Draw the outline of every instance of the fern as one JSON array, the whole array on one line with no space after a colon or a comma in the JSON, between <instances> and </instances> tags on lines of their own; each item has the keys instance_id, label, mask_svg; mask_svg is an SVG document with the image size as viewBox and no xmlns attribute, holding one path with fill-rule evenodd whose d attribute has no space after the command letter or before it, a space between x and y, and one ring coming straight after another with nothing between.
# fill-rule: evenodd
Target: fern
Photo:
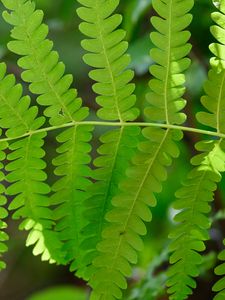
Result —
<instances>
[{"instance_id":1,"label":"fern","mask_svg":"<svg viewBox=\"0 0 225 300\"><path fill-rule=\"evenodd\" d=\"M212 13L212 17L216 24L210 29L217 42L209 46L215 56L210 60L211 66L205 86L205 95L200 99L205 109L197 114L198 121L213 130L206 130L181 126L187 119L182 110L185 106L185 73L191 62L187 56L192 48L189 42L190 32L186 30L192 20L191 10L194 0L152 0L153 7L158 15L150 19L155 30L150 36L155 48L151 49L150 56L156 63L150 67L151 78L147 98L147 106L144 111L146 122L135 121L139 114L136 104L134 73L129 67L130 58L127 52L128 44L125 40L126 32L119 28L123 17L115 12L120 0L77 0L81 5L76 12L82 21L78 29L87 37L81 43L86 53L83 58L85 63L92 68L88 76L94 81L93 90L96 94L98 121L88 121L89 111L84 107L76 89L71 88L73 81L72 75L65 75L65 66L59 59L58 53L53 50L53 42L48 39L48 26L43 23L43 12L36 9L33 0L1 0L7 10L3 14L4 20L12 26L11 35L12 40L8 43L9 50L19 56L18 65L22 70L22 80L29 84L30 92L37 96L37 104L44 107L44 116L39 115L38 106L30 106L30 96L23 96L22 86L17 84L13 75L6 75L6 64L0 64L0 129L1 133L0 148L0 179L8 181L9 187L0 186L0 256L7 250L4 218L8 215L5 206L7 202L5 195L13 196L9 208L13 213L13 219L23 219L19 227L29 231L26 245L34 245L34 255L41 254L42 259L61 264L70 264L70 270L87 281L93 290L91 300L114 300L123 298L122 290L127 288L126 278L131 275L132 267L138 260L138 252L144 248L142 238L147 232L145 222L150 222L152 218L151 210L156 204L156 194L162 192L162 184L167 178L167 169L180 154L178 143L183 137L182 131L199 132L213 137L195 144L200 153L190 160L193 166L181 188L177 191L174 206L179 211L174 219L177 224L170 235L172 239L168 286L170 299L179 300L186 299L196 285L194 278L199 275L199 267L202 261L201 252L205 250L205 242L209 237L210 220L208 215L211 210L210 202L225 169L225 130L223 119L225 100L224 30L225 0L215 2L221 12ZM58 144L53 162L56 180L50 188L47 182L44 143L48 131L57 129L61 132L55 137ZM95 126L108 126L99 139L101 144L97 151L97 157L92 162L91 151L92 134ZM215 300L224 298L225 283L223 277L213 287L217 293ZM215 269L217 274L225 275L223 264ZM0 260L0 269L5 268L5 263ZM224 250L219 257L224 261Z\"/></svg>"},{"instance_id":2,"label":"fern","mask_svg":"<svg viewBox=\"0 0 225 300\"><path fill-rule=\"evenodd\" d=\"M104 1L100 0L92 1L80 0L79 2L84 6L77 10L78 15L85 21L80 24L80 31L90 39L83 40L82 45L85 50L90 52L84 55L84 62L95 69L89 72L90 78L97 82L93 85L93 89L98 95L95 101L102 107L96 112L100 119L111 121L119 121L121 122L132 121L138 116L138 109L134 107L136 97L133 93L135 88L134 84L130 83L133 77L133 71L126 69L130 61L130 57L126 53L129 44L123 40L126 33L122 30L117 28L122 19L120 15L113 13L120 1ZM94 166L97 168L93 173L93 177L97 182L88 189L91 197L86 200L87 207L85 213L88 220L88 224L82 231L85 238L81 246L83 251L78 263L76 261L71 268L73 270L79 267L78 275L89 278L93 271L92 259L97 255L96 246L101 239L101 234L106 222L105 217L106 212L111 208L111 200L118 190L117 185L123 176L137 144L136 136L140 133L138 128L126 128L122 126L119 129L111 130L107 132L100 137L101 145L98 150L99 156L94 162ZM104 9L101 8L104 2Z\"/></svg>"},{"instance_id":3,"label":"fern","mask_svg":"<svg viewBox=\"0 0 225 300\"><path fill-rule=\"evenodd\" d=\"M225 172L224 163L225 158L224 145L224 141L214 141L201 142L195 146L200 151L204 152L193 158L192 162L196 167L189 173L184 185L176 194L177 200L174 204L174 208L181 210L173 219L180 223L169 236L173 239L170 248L173 252L169 260L173 265L168 272L169 279L167 283L169 287L168 292L171 293L170 299L186 299L188 295L192 293L192 288L196 288L196 284L193 278L200 274L199 266L202 262L202 257L198 252L205 250L204 240L209 239L208 230L210 227L210 222L206 214L210 212L211 208L209 204L213 199L213 191L217 189L217 184L221 179L220 172Z\"/></svg>"},{"instance_id":4,"label":"fern","mask_svg":"<svg viewBox=\"0 0 225 300\"><path fill-rule=\"evenodd\" d=\"M177 200L174 204L174 208L182 211L175 216L174 220L179 223L170 236L174 239L171 245L172 254L169 261L173 264L168 273L170 278L168 281L169 291L172 294L170 299L186 299L188 295L192 293L192 288L196 288L196 284L193 278L199 275L199 266L202 261L202 257L198 252L205 250L204 240L209 239L208 232L210 225L209 219L206 214L210 212L211 208L209 204L213 199L213 192L217 189L217 184L221 179L220 173L225 171L224 165L225 157L224 141L221 139L217 141L213 140L197 143L196 149L203 152L192 159L192 163L195 167L189 174L183 186L176 194ZM208 112L199 112L197 115L199 122L214 129L219 133L224 133L223 112L225 108L224 94L225 88L225 71L219 49L220 45L215 43L210 46L211 51L217 56L211 59L211 69L204 87L206 95L202 97L201 102ZM212 26L212 32L215 38L220 42L221 38L220 32L221 28L218 26ZM221 26L222 15L215 12L213 19Z\"/></svg>"},{"instance_id":5,"label":"fern","mask_svg":"<svg viewBox=\"0 0 225 300\"><path fill-rule=\"evenodd\" d=\"M57 234L52 231L53 227L53 218L51 212L47 195L50 190L49 186L44 182L47 176L43 170L46 166L42 159L45 153L42 149L44 143L43 139L47 134L44 132L37 135L31 135L9 144L9 148L11 152L6 158L11 162L5 167L8 172L6 180L12 184L6 190L7 195L16 196L9 206L9 210L15 210L13 216L15 219L22 218L24 219L19 228L23 229L30 230L26 245L36 244L33 251L35 255L42 254L42 259L51 261L61 258L61 243L59 242ZM45 121L44 117L37 117L38 112L37 107L30 107L30 97L21 97L22 93L22 89L21 85L15 85L15 79L13 75L5 75L6 71L6 64L0 64L0 96L1 100L0 109L0 127L6 129L6 136L10 138L27 133L40 128ZM48 245L48 239L55 243Z\"/></svg>"},{"instance_id":6,"label":"fern","mask_svg":"<svg viewBox=\"0 0 225 300\"><path fill-rule=\"evenodd\" d=\"M210 60L211 64L217 73L215 77L219 78L219 83L217 80L217 85L220 84L221 94L221 99L222 105L224 100L224 86L225 70L224 57L221 51L225 46L225 41L221 35L225 28L224 22L225 14L225 1L220 1L217 3L217 7L219 10L219 12L215 12L211 15L213 20L217 25L211 26L211 32L216 39L220 43L214 43L210 45L210 49L215 56ZM217 281L213 287L213 291L218 292L214 298L215 300L219 300L224 298L224 292L225 288L224 277ZM225 275L225 271L224 264L220 264L222 265L216 267L215 272L218 275ZM218 131L224 132L224 125L222 121L218 127ZM218 120L222 120L223 116L222 111L218 111ZM224 251L222 251L218 257L220 260L224 260ZM221 109L224 110L224 104Z\"/></svg>"},{"instance_id":7,"label":"fern","mask_svg":"<svg viewBox=\"0 0 225 300\"><path fill-rule=\"evenodd\" d=\"M224 277L225 273L225 266L223 262L222 264L216 267L215 272L216 274L222 276L223 274L223 278L220 279L214 284L213 289L214 292L217 292L216 296L212 299L216 300L220 300L224 299L225 293L225 286L224 281L225 281ZM224 250L219 254L218 258L222 261L224 261L225 259L225 252ZM223 242L225 246L225 241L223 241Z\"/></svg>"},{"instance_id":8,"label":"fern","mask_svg":"<svg viewBox=\"0 0 225 300\"><path fill-rule=\"evenodd\" d=\"M5 188L3 184L1 184L0 187L1 194L0 199L0 206L1 204L0 211L0 256L2 259L2 255L6 252L8 248L5 243L8 239L9 238L5 231L5 230L7 226L6 222L4 220L8 215L8 211L3 207L7 202L7 200L4 194L5 192ZM3 160L4 160L6 156L4 151L5 151L6 148L7 150L8 144L7 142L1 142L0 145L0 153L1 161L0 166L1 168L0 177L2 181L6 178L2 169L4 168ZM0 270L5 269L6 265L4 261L2 260L0 260Z\"/></svg>"},{"instance_id":9,"label":"fern","mask_svg":"<svg viewBox=\"0 0 225 300\"><path fill-rule=\"evenodd\" d=\"M147 99L150 105L146 109L146 114L148 119L159 122L160 121L169 124L182 124L185 120L185 115L179 111L184 108L186 101L182 97L184 93L185 89L183 85L185 82L185 77L183 73L190 65L190 59L185 56L191 51L191 45L187 42L190 37L190 31L183 30L190 24L192 17L188 12L190 11L193 5L193 1L191 0L180 1L180 0L175 1L169 0L170 1L153 0L153 7L160 16L154 16L151 20L152 24L157 31L151 33L151 39L157 48L153 48L150 53L153 60L157 63L150 68L150 72L155 78L150 81L151 92L148 94Z\"/></svg>"},{"instance_id":10,"label":"fern","mask_svg":"<svg viewBox=\"0 0 225 300\"><path fill-rule=\"evenodd\" d=\"M36 100L40 105L47 106L44 112L52 126L58 126L69 122L73 123L81 121L87 117L88 113L87 108L81 107L81 101L77 96L77 91L69 88L73 80L72 75L64 75L65 69L65 65L59 61L59 57L57 51L52 51L53 43L46 38L48 31L48 27L44 24L42 24L43 12L39 10L35 10L34 2L24 0L12 1L3 1L5 7L13 11L10 13L4 12L3 16L6 21L14 26L12 30L11 35L14 41L9 42L8 46L11 51L23 57L18 60L18 65L25 70L22 74L22 79L30 84L30 92L40 95ZM51 204L58 205L54 213L55 218L57 222L56 229L60 234L60 238L65 244L64 249L66 252L66 261L71 261L75 259L77 255L79 234L83 224L81 204L86 197L83 192L91 182L86 178L91 176L91 171L87 165L90 161L89 153L92 148L88 144L91 138L91 132L94 126L75 126L72 128L67 129L57 137L57 141L62 144L57 149L59 156L53 160L53 164L56 165L55 174L62 177L51 187L54 193L51 199ZM74 163L78 156L80 162ZM74 182L75 177L77 182Z\"/></svg>"},{"instance_id":11,"label":"fern","mask_svg":"<svg viewBox=\"0 0 225 300\"><path fill-rule=\"evenodd\" d=\"M122 20L121 15L113 14L114 11L119 4L119 0L96 0L92 1L84 0L79 0L80 3L85 6L78 9L76 13L86 22L82 22L79 27L82 33L91 39L81 41L84 49L90 52L84 56L84 60L87 64L97 69L90 71L89 76L94 80L98 82L93 85L93 90L99 95L96 100L98 104L102 106L98 113L99 118L106 120L121 121L119 122L132 121L138 116L138 109L133 107L137 98L132 94L134 90L134 84L129 84L135 74L130 70L125 70L130 62L130 56L125 54L129 44L123 40L126 32L117 28ZM104 10L102 8L104 2Z\"/></svg>"},{"instance_id":12,"label":"fern","mask_svg":"<svg viewBox=\"0 0 225 300\"><path fill-rule=\"evenodd\" d=\"M103 232L103 241L98 244L97 248L100 253L93 263L97 269L89 282L94 289L92 299L120 299L122 295L120 288L125 289L127 286L124 277L130 276L131 272L130 264L137 263L137 251L142 251L142 241L139 236L146 234L146 228L143 221L151 221L151 213L148 207L155 206L156 202L153 192L161 192L161 185L160 181L165 180L166 176L165 166L171 165L171 157L178 157L179 151L176 145L172 139L178 140L181 138L180 133L161 129L151 130L147 129L142 131L147 140L143 142L139 145L139 153L132 159L132 166L127 169L126 174L127 178L120 183L120 193L112 199L113 209L106 215L106 219L111 223Z\"/></svg>"},{"instance_id":13,"label":"fern","mask_svg":"<svg viewBox=\"0 0 225 300\"><path fill-rule=\"evenodd\" d=\"M78 257L79 250L78 246L82 237L80 231L86 223L83 217L83 203L88 196L83 192L90 184L90 180L86 177L90 177L90 169L87 165L90 161L89 153L92 147L88 143L92 136L91 132L92 130L92 126L86 127L76 126L73 128L68 129L60 134L56 139L63 144L56 151L61 154L53 160L53 164L57 166L55 170L56 175L63 176L52 187L53 191L55 192L51 198L52 204L59 205L54 212L56 219L59 220L56 225L56 230L60 232L61 239L65 242L64 250L66 250L66 260L69 261L73 260Z\"/></svg>"},{"instance_id":14,"label":"fern","mask_svg":"<svg viewBox=\"0 0 225 300\"><path fill-rule=\"evenodd\" d=\"M9 13L5 11L3 14L5 21L14 26L11 32L11 37L15 40L8 43L8 48L15 53L23 57L18 60L18 65L25 70L22 74L22 79L26 82L30 82L30 92L40 95L36 100L40 105L47 106L45 110L45 115L50 118L50 125L57 125L84 119L87 115L87 108L80 109L81 105L81 100L77 96L77 91L73 89L69 89L73 80L72 75L64 75L65 69L65 65L59 61L59 57L57 52L52 50L53 45L52 41L46 39L48 32L48 26L42 23L44 13L40 10L35 10L35 6L34 2L23 0L9 1L11 0L3 0L4 6L13 12Z\"/></svg>"},{"instance_id":15,"label":"fern","mask_svg":"<svg viewBox=\"0 0 225 300\"><path fill-rule=\"evenodd\" d=\"M131 158L138 141L137 136L139 130L136 128L127 128L109 131L100 137L102 143L106 142L97 151L102 155L95 159L94 164L97 168L93 173L94 179L99 180L88 189L88 191L92 196L86 200L86 208L84 214L89 221L87 225L82 231L85 239L81 244L82 252L81 256L79 259L78 266L80 269L77 274L86 278L90 278L94 268L92 264L93 258L97 256L96 245L101 239L102 231L106 223L105 214L111 207L111 200L114 195L116 195L118 188L118 184L123 177L130 158ZM72 270L76 268L76 263L72 266Z\"/></svg>"},{"instance_id":16,"label":"fern","mask_svg":"<svg viewBox=\"0 0 225 300\"><path fill-rule=\"evenodd\" d=\"M142 131L145 141L139 144L139 151L132 160L132 166L127 168L126 175L126 179L119 184L119 194L112 198L113 209L106 214L106 219L110 224L103 231L103 241L96 246L99 252L98 257L94 259L93 264L97 268L90 280L90 284L94 290L91 299L121 299L122 295L121 290L127 287L125 278L131 274L131 269L130 264L137 263L137 251L142 250L142 242L139 235L146 235L146 229L143 221L151 221L151 214L148 208L157 204L153 193L161 191L161 181L166 180L166 172L165 167L172 163L171 158L179 156L179 151L174 141L178 141L182 138L182 134L178 131L174 132L169 129L165 130L157 128L147 128ZM153 49L151 53L153 58L158 64L151 68L152 75L156 78L151 80L149 84L151 92L148 96L150 106L145 110L146 115L149 119L160 120L170 124L185 122L184 114L180 113L180 109L184 108L185 102L181 97L185 90L183 86L184 80L184 75L180 73L188 67L190 61L184 58L190 50L190 45L185 43L190 36L183 30L189 23L192 20L188 14L187 21L177 28L166 27L165 24L172 21L173 15L177 15L177 3L171 3L165 4L160 1L154 1L153 5L161 17L153 17L152 22L158 31L160 31L165 43L160 45L159 33L155 33L151 37L157 48ZM187 12L193 5L193 1L188 1L180 8L181 16L185 16ZM173 33L179 37L175 46L171 42ZM174 47L180 47L181 52L178 56L174 55ZM160 117L157 115L156 119L152 113L152 106L155 106L155 112L159 111ZM164 6L164 11L160 9L161 5ZM157 103L155 99L161 99ZM176 64L182 66L177 68Z\"/></svg>"}]
</instances>

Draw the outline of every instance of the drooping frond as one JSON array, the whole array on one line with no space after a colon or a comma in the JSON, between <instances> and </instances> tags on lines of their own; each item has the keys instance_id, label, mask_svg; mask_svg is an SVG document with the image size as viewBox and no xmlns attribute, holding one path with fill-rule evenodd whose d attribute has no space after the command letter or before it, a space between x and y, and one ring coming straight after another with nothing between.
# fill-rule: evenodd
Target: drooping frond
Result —
<instances>
[{"instance_id":1,"label":"drooping frond","mask_svg":"<svg viewBox=\"0 0 225 300\"><path fill-rule=\"evenodd\" d=\"M0 264L0 270L4 269L6 266L5 262L2 260L2 256L7 250L8 249L5 243L8 239L9 238L5 231L5 230L7 226L6 222L4 220L8 215L8 213L4 206L6 205L7 201L6 197L5 196L5 190L4 184L0 183L0 193L1 191L0 200L0 259L1 257ZM5 151L8 147L8 143L6 142L1 142L0 145L0 161L1 159L0 166L0 170L1 168L0 174L0 178L1 182L5 179L5 175L3 171L4 167L3 161L6 157Z\"/></svg>"},{"instance_id":2,"label":"drooping frond","mask_svg":"<svg viewBox=\"0 0 225 300\"><path fill-rule=\"evenodd\" d=\"M213 299L214 300L223 300L225 297L225 262L224 264L225 258L225 250L222 250L218 256L218 259L224 262L220 264L220 265L215 268L215 271L216 275L220 276L224 276L216 282L213 287L213 291L217 293ZM225 239L223 242L224 246L225 244Z\"/></svg>"},{"instance_id":3,"label":"drooping frond","mask_svg":"<svg viewBox=\"0 0 225 300\"><path fill-rule=\"evenodd\" d=\"M206 125L211 124L211 126L215 128L215 124L217 127L217 132L225 132L224 122L225 98L225 58L224 54L225 46L225 40L224 36L225 28L225 0L219 0L214 2L219 11L214 12L211 14L212 20L217 24L212 26L211 27L211 32L217 42L210 45L210 51L215 55L210 61L212 68L209 75L212 79L210 84L206 85L209 97L204 99L203 98L203 103L212 114L205 116L199 115L199 120L201 117L205 117ZM217 292L216 297L215 295L214 300L220 300L224 299L225 295L225 265L224 263L216 267L215 272L218 275L222 275L224 277L218 280L213 287L213 291ZM220 94L219 100L221 104L220 108L216 109L214 102L216 89ZM219 260L224 260L225 256L224 257L225 251L223 250L219 255ZM214 114L218 115L216 119L211 116Z\"/></svg>"},{"instance_id":4,"label":"drooping frond","mask_svg":"<svg viewBox=\"0 0 225 300\"><path fill-rule=\"evenodd\" d=\"M210 226L208 215L211 209L209 202L213 200L213 192L217 189L217 184L221 179L220 173L225 171L224 163L225 161L225 153L224 142L222 139L218 141L214 140L200 143L196 145L197 150L204 152L191 159L195 167L190 173L182 188L176 193L177 199L174 204L174 208L182 211L175 216L175 220L178 224L170 236L174 240L171 244L171 253L170 261L173 265L169 270L168 290L171 294L170 299L177 300L186 299L192 293L192 289L197 286L193 277L199 276L199 269L202 259L199 253L205 249L204 241L208 239L208 230ZM202 104L207 111L199 112L197 116L199 122L214 129L219 133L225 133L224 120L223 113L225 109L225 67L221 58L221 52L214 49L219 49L218 44L214 44L209 47L216 56L210 60L211 68L208 74L208 79L204 85L205 95L201 99ZM217 26L212 26L212 33L219 42L221 41L221 28ZM218 13L214 13L213 18L220 26L225 17Z\"/></svg>"},{"instance_id":5,"label":"drooping frond","mask_svg":"<svg viewBox=\"0 0 225 300\"><path fill-rule=\"evenodd\" d=\"M72 75L64 75L65 67L63 63L59 61L59 57L57 52L52 50L53 43L47 39L48 29L47 25L42 24L43 14L42 10L35 10L35 5L33 1L21 0L12 1L8 0L3 0L4 5L12 12L3 12L4 19L14 27L11 32L11 35L14 40L8 43L9 49L22 57L18 61L18 65L25 70L22 74L22 79L30 84L30 89L32 93L39 95L37 101L40 105L47 106L44 112L45 115L50 118L50 124L56 126L70 122L75 123L84 120L88 114L88 109L81 106L82 102L77 96L77 90L69 88L73 80ZM53 217L57 220L56 230L59 231L61 240L65 243L64 249L66 252L66 260L69 261L76 259L78 248L78 239L79 233L83 225L82 208L82 204L86 196L84 192L90 183L87 177L91 177L91 172L88 166L90 159L89 153L91 149L89 143L93 126L77 126L67 129L57 137L57 141L61 144L57 150L58 156L54 159L53 163L56 167L55 174L61 177L53 186L53 195L51 199L51 204L58 204Z\"/></svg>"},{"instance_id":6,"label":"drooping frond","mask_svg":"<svg viewBox=\"0 0 225 300\"><path fill-rule=\"evenodd\" d=\"M88 195L84 192L91 183L90 178L91 172L88 165L91 160L89 153L91 150L91 145L87 143L92 139L93 126L74 126L61 133L57 138L58 142L62 143L62 145L58 147L57 151L59 154L53 161L53 163L56 167L55 174L62 177L57 181L56 181L51 189L55 192L51 198L51 203L58 205L55 211L55 217L57 221L56 230L60 232L60 237L65 243L64 249L66 252L66 261L76 261L79 255L79 246L82 239L81 231L86 224L83 217L84 203Z\"/></svg>"},{"instance_id":7,"label":"drooping frond","mask_svg":"<svg viewBox=\"0 0 225 300\"><path fill-rule=\"evenodd\" d=\"M217 141L209 141L201 142L195 146L198 150L203 152L192 159L192 164L196 166L188 175L183 187L177 191L176 195L177 199L174 204L174 208L181 211L173 218L178 224L174 229L170 235L173 240L170 246L172 253L170 259L171 266L168 272L169 279L167 283L169 287L168 291L171 295L169 299L176 300L186 299L192 293L192 289L196 287L195 281L192 277L198 276L200 272L199 267L202 261L202 257L198 252L205 250L204 240L209 239L208 230L210 227L210 222L207 214L211 211L210 203L214 197L213 192L217 189L217 184L221 179L220 173L225 171L225 144L223 140Z\"/></svg>"},{"instance_id":8,"label":"drooping frond","mask_svg":"<svg viewBox=\"0 0 225 300\"><path fill-rule=\"evenodd\" d=\"M129 127L121 129L117 129L109 131L100 137L100 139L103 144L99 147L98 152L101 156L95 159L94 164L97 168L97 169L93 171L93 177L98 181L87 189L91 196L86 201L86 206L85 215L89 222L83 230L84 240L81 245L82 249L82 255L80 258L78 275L83 277L89 279L95 268L92 264L93 259L97 256L96 244L101 240L102 231L106 224L105 215L108 210L112 208L111 200L118 190L118 184L125 175L125 171L129 164L130 159L134 155L134 151L137 146L138 140L137 136L140 130L136 127ZM77 268L75 264L72 268L73 269Z\"/></svg>"},{"instance_id":9,"label":"drooping frond","mask_svg":"<svg viewBox=\"0 0 225 300\"><path fill-rule=\"evenodd\" d=\"M179 156L179 151L174 140L179 140L182 136L179 131L174 131L159 129L147 128L142 131L147 141L139 143L139 151L132 160L132 166L128 167L126 173L126 177L119 185L120 190L118 195L112 199L113 209L107 213L106 218L110 224L103 230L103 241L99 243L97 247L99 254L93 264L97 269L91 279L89 284L93 287L94 291L91 299L121 299L122 295L121 289L125 289L127 287L125 278L131 274L131 264L137 263L137 251L142 250L142 241L139 235L146 235L146 230L145 221L151 221L151 214L149 207L155 206L156 202L154 194L160 192L162 187L161 182L166 179L167 173L165 168L171 164L173 157Z\"/></svg>"},{"instance_id":10,"label":"drooping frond","mask_svg":"<svg viewBox=\"0 0 225 300\"><path fill-rule=\"evenodd\" d=\"M149 207L154 206L156 202L154 194L161 191L161 182L167 178L166 167L172 163L172 158L176 157L180 154L175 142L181 139L182 135L180 131L165 130L157 128L145 128L142 133L146 140L139 143L139 150L132 160L132 165L126 170L126 176L119 185L119 190L117 195L112 198L112 203L113 207L106 215L106 219L109 223L103 231L103 239L97 246L99 253L93 264L96 270L90 280L90 284L94 291L91 299L95 300L105 299L110 300L123 298L121 290L126 288L126 282L125 278L131 274L131 264L137 263L137 251L141 250L142 246L142 242L140 235L146 234L146 228L143 221L151 221L151 215ZM147 118L156 121L164 121L168 123L174 124L183 122L185 119L183 114L179 112L184 106L184 101L180 100L185 90L183 86L184 81L184 77L181 73L189 66L189 59L182 59L190 50L190 46L186 44L189 35L182 30L191 22L191 18L188 14L185 24L182 21L182 26L178 26L178 20L176 20L176 27L172 24L174 17L179 14L184 17L193 5L193 1L187 1L185 5L181 6L178 13L177 6L178 2L170 1L166 4L160 0L152 3L160 16L152 19L154 24L160 23L160 26L155 25L157 30L164 30L162 36L164 41L160 45L157 33L152 37L157 47L151 53L153 58L158 65L154 66L151 71L155 78L150 81L150 86L151 92L148 97L150 105L145 111ZM161 112L155 116L151 109L153 103L156 103L156 99L160 100L160 108L164 113L163 118ZM183 50L180 57L177 56L174 47L183 46ZM178 35L176 46L172 42L172 35ZM171 77L173 80L171 85Z\"/></svg>"},{"instance_id":11,"label":"drooping frond","mask_svg":"<svg viewBox=\"0 0 225 300\"><path fill-rule=\"evenodd\" d=\"M9 144L10 153L7 156L8 163L6 169L8 173L6 179L10 184L6 191L6 195L15 196L9 206L9 210L14 210L13 218L18 219L22 217L23 221L19 227L30 231L27 241L27 245L31 245L36 244L33 251L35 255L42 254L42 259L53 261L54 259L62 261L61 256L61 244L58 239L58 235L52 231L54 222L51 210L49 208L49 201L47 195L50 190L49 186L44 182L47 178L46 173L42 170L46 167L43 158L45 153L42 147L44 143L43 139L47 134L45 132L25 137ZM13 75L5 75L6 71L6 64L0 64L0 127L6 129L6 137L11 138L28 133L40 128L45 121L45 117L37 117L38 110L36 106L30 107L30 97L22 97L22 85L15 85L15 79ZM48 239L52 242L48 244Z\"/></svg>"},{"instance_id":12,"label":"drooping frond","mask_svg":"<svg viewBox=\"0 0 225 300\"><path fill-rule=\"evenodd\" d=\"M92 1L78 0L83 6L77 10L78 14L83 21L80 25L80 31L89 38L82 41L82 46L88 53L84 55L84 61L94 69L88 75L96 82L93 86L93 90L98 94L96 101L101 107L97 113L98 117L103 120L124 122L128 121L132 121L138 116L138 109L134 107L136 101L136 97L133 93L136 86L130 82L133 78L133 71L127 69L130 59L126 51L128 47L128 43L124 41L125 34L124 30L118 28L122 20L121 16L113 13L120 1L116 0L96 0ZM139 133L139 128L126 128L122 126L118 129L110 130L100 137L101 145L98 150L99 157L93 162L96 169L93 173L93 177L97 182L88 189L90 196L86 201L86 208L85 215L88 220L87 226L82 230L84 239L81 245L82 249L82 254L78 263L74 263L71 268L73 270L79 268L77 274L88 279L93 272L95 268L92 264L93 258L97 255L96 246L101 239L102 231L106 223L105 216L106 212L111 208L111 201L113 197L117 193L119 181L124 175L129 162L134 153L138 141L137 136Z\"/></svg>"}]
</instances>

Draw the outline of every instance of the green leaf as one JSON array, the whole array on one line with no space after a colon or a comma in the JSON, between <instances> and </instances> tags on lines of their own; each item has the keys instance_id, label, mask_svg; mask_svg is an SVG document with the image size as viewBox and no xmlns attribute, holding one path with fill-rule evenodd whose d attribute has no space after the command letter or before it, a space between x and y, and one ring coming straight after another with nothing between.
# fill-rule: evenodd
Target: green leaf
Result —
<instances>
[{"instance_id":1,"label":"green leaf","mask_svg":"<svg viewBox=\"0 0 225 300\"><path fill-rule=\"evenodd\" d=\"M71 286L58 286L56 287L51 287L44 290L36 293L28 297L26 300L59 300L63 299L66 300L87 300L85 291L81 290L82 289L75 288Z\"/></svg>"},{"instance_id":2,"label":"green leaf","mask_svg":"<svg viewBox=\"0 0 225 300\"><path fill-rule=\"evenodd\" d=\"M145 114L148 120L159 122L165 122L168 124L182 124L185 120L185 115L179 111L184 108L186 102L182 97L185 91L184 87L185 79L183 72L190 66L190 60L186 57L191 49L191 45L187 42L190 37L190 33L184 29L190 24L192 17L188 12L190 11L193 5L193 0L177 1L170 1L154 0L152 2L154 10L155 9L159 16L154 16L150 19L153 26L157 31L150 33L151 40L157 48L151 49L150 55L152 59L157 64L150 66L150 71L154 78L150 80L149 85L151 92L147 94L148 106L145 110Z\"/></svg>"},{"instance_id":3,"label":"green leaf","mask_svg":"<svg viewBox=\"0 0 225 300\"><path fill-rule=\"evenodd\" d=\"M84 62L90 66L97 69L90 72L89 76L96 82L93 86L93 90L99 95L95 100L101 107L97 113L100 119L113 121L118 120L121 122L128 121L132 121L138 117L138 109L134 107L136 99L133 93L135 88L134 84L130 83L134 75L131 70L126 70L129 64L130 59L126 52L128 47L128 43L124 41L125 31L116 28L120 25L122 19L121 15L113 14L114 11L119 4L119 0L109 0L105 1L103 6L101 0L96 0L91 3L78 0L84 6L77 9L78 16L86 22L80 23L79 30L89 38L82 41L82 47L90 53L84 55Z\"/></svg>"}]
</instances>

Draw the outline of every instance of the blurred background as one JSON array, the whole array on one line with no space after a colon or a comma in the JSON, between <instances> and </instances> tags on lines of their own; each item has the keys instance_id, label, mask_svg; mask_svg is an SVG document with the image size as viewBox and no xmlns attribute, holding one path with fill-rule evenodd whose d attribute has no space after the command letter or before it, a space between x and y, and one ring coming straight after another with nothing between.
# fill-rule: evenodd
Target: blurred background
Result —
<instances>
[{"instance_id":1,"label":"blurred background","mask_svg":"<svg viewBox=\"0 0 225 300\"><path fill-rule=\"evenodd\" d=\"M165 284L166 278L165 271L168 265L168 233L173 225L172 218L174 214L170 204L174 201L174 194L190 168L189 159L195 154L194 143L201 138L196 134L186 133L181 144L181 157L170 167L168 180L164 185L163 191L158 197L158 205L153 211L153 221L149 226L149 233L145 240L145 249L140 255L139 265L134 268L132 277L129 281L129 288L124 299L129 300L142 300L169 299L165 294ZM24 248L25 233L17 230L17 222L8 219L9 226L8 231L11 238L8 244L10 249L6 255L7 269L0 274L0 300L83 300L88 299L88 291L83 282L75 278L66 267L60 267L41 262L39 257L34 257L30 248ZM82 36L78 29L79 20L76 14L77 2L73 0L36 0L38 7L45 11L45 22L49 25L50 31L49 35L65 64L67 72L74 74L74 84L78 89L80 95L83 99L85 105L89 106L91 110L91 120L95 119L95 112L97 108L91 88L92 83L87 76L89 69L82 61L83 49L79 46ZM152 9L151 0L122 0L118 11L125 15L122 26L127 32L127 39L130 43L129 52L132 58L131 68L135 69L137 87L136 92L139 106L141 110L145 105L145 94L148 90L148 84L149 78L148 69L152 62L148 54L152 45L149 39L149 33L152 29L149 19L154 13ZM213 41L208 29L211 24L210 14L213 8L211 1L197 0L193 12L194 18L190 28L192 35L191 41L193 48L191 53L192 63L191 67L187 73L187 90L186 95L187 103L186 112L189 116L185 126L200 127L193 114L200 109L200 99L203 83L206 78L210 53L207 46ZM225 234L224 212L225 182L222 182L215 196L215 201L213 205L211 240L207 245L197 289L189 299L204 300L212 299L211 288L216 279L213 273L213 268L217 262L216 254L222 247L221 239ZM9 38L10 27L0 17L0 58L7 63L9 72L14 73L20 82L20 71L16 64L16 57L7 50L6 45ZM54 139L50 135L46 145L49 161L55 150ZM96 132L96 145L98 136L103 129L99 128ZM28 86L24 85L25 90L28 94ZM144 116L140 116L140 120L144 120ZM0 10L3 10L2 4L0 4ZM50 181L55 179L50 175ZM48 173L52 173L51 166Z\"/></svg>"}]
</instances>

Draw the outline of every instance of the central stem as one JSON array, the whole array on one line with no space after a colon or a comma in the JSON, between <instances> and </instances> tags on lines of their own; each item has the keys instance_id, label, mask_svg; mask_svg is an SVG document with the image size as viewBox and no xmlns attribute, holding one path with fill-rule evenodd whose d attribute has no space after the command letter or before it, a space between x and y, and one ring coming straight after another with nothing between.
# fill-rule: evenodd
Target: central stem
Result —
<instances>
[{"instance_id":1,"label":"central stem","mask_svg":"<svg viewBox=\"0 0 225 300\"><path fill-rule=\"evenodd\" d=\"M119 122L97 121L87 121L75 122L76 121L56 126L47 127L39 129L34 131L30 131L20 136L9 138L4 138L0 139L0 142L5 142L14 140L25 137L42 132L45 132L57 130L61 128L66 128L76 126L87 126L91 125L96 126L105 126L114 127L129 126L150 127L157 127L161 128L178 130L197 133L211 136L221 138L225 138L225 133L224 133L213 131L204 130L196 128L183 126L168 124L161 123L139 122Z\"/></svg>"}]
</instances>

